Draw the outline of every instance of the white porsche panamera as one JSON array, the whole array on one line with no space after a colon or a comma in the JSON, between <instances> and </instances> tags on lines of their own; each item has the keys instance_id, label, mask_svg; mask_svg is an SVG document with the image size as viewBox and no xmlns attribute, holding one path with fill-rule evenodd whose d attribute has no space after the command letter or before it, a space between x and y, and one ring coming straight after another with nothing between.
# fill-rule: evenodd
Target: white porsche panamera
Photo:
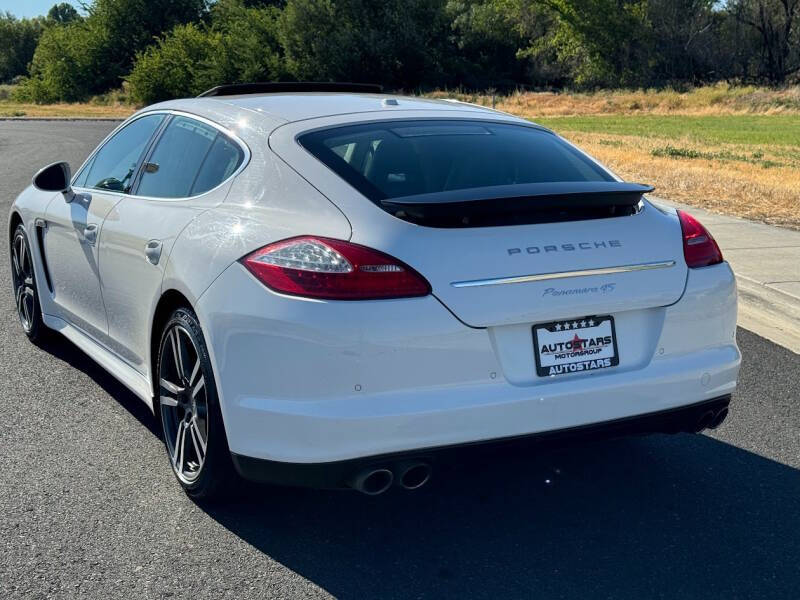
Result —
<instances>
[{"instance_id":1,"label":"white porsche panamera","mask_svg":"<svg viewBox=\"0 0 800 600\"><path fill-rule=\"evenodd\" d=\"M506 114L462 103L383 95L372 87L346 84L245 84L216 88L196 99L170 101L142 109L115 129L73 175L65 162L43 168L12 205L9 223L13 283L20 323L33 341L54 330L66 336L160 415L168 457L181 486L196 499L223 493L236 474L262 481L355 489L376 495L394 484L410 489L424 485L439 458L468 445L580 435L696 431L719 425L726 416L741 360L735 339L736 293L734 276L708 231L688 214L658 205L644 197L652 188L625 182L551 131Z\"/></svg>"}]
</instances>

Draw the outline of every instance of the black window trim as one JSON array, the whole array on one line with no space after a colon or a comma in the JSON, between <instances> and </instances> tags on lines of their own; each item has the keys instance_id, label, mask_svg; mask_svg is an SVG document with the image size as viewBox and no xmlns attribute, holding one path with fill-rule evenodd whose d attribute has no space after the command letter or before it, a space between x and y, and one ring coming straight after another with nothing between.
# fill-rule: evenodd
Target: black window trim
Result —
<instances>
[{"instance_id":1,"label":"black window trim","mask_svg":"<svg viewBox=\"0 0 800 600\"><path fill-rule=\"evenodd\" d=\"M215 122L199 115L176 109L158 109L140 113L122 123L111 132L95 149L87 158L78 170L72 181L74 187L91 192L110 193L131 198L155 201L170 202L183 201L198 198L213 192L240 174L248 165L252 155L249 147L240 137L230 130ZM175 116L180 116L198 121L215 129L237 145L243 153L243 159L234 172L213 188L196 195L168 198L136 195L143 171L143 166L148 160L162 136L167 126ZM81 172L94 158L99 151L121 130L140 118L161 114L168 116L158 126L149 140L137 164L130 193L84 186L78 186L74 184Z\"/></svg>"}]
</instances>

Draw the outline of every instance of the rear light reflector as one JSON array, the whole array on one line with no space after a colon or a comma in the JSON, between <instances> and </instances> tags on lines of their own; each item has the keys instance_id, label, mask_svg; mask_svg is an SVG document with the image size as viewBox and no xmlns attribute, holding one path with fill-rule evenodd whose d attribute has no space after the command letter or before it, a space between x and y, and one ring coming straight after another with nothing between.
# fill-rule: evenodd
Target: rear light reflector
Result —
<instances>
[{"instance_id":1,"label":"rear light reflector","mask_svg":"<svg viewBox=\"0 0 800 600\"><path fill-rule=\"evenodd\" d=\"M359 300L415 297L429 295L431 288L427 281L411 267L388 255L372 249L345 241L319 237L303 236L285 240L268 245L244 257L241 261L248 270L266 286L280 293L313 298L340 300Z\"/></svg>"},{"instance_id":2,"label":"rear light reflector","mask_svg":"<svg viewBox=\"0 0 800 600\"><path fill-rule=\"evenodd\" d=\"M708 230L696 219L688 213L679 210L677 211L683 234L683 247L686 263L691 268L703 267L723 262L722 254L716 242Z\"/></svg>"}]
</instances>

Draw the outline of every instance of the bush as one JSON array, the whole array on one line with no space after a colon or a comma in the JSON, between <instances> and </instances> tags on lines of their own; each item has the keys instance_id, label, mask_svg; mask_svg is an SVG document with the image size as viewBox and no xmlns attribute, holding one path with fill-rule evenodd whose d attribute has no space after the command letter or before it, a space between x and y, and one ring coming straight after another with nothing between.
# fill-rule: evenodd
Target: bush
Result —
<instances>
[{"instance_id":1,"label":"bush","mask_svg":"<svg viewBox=\"0 0 800 600\"><path fill-rule=\"evenodd\" d=\"M92 74L90 54L83 42L86 33L82 22L65 26L56 26L46 29L39 42L30 67L31 76L21 82L14 92L14 98L19 101L27 102L48 103L80 100L86 95L85 82Z\"/></svg>"},{"instance_id":2,"label":"bush","mask_svg":"<svg viewBox=\"0 0 800 600\"><path fill-rule=\"evenodd\" d=\"M445 57L457 55L451 43L450 23L447 19L444 0L385 0L381 2L365 0L288 0L281 17L281 40L290 74L299 79L353 81L381 83L390 87L411 89L446 81Z\"/></svg>"},{"instance_id":3,"label":"bush","mask_svg":"<svg viewBox=\"0 0 800 600\"><path fill-rule=\"evenodd\" d=\"M192 25L177 26L166 36L138 56L133 69L127 80L133 101L146 104L176 97L194 96L218 84L281 79L285 72L277 36L277 22L279 11L273 8L247 8L237 0L221 0L213 9L213 24L211 28Z\"/></svg>"},{"instance_id":4,"label":"bush","mask_svg":"<svg viewBox=\"0 0 800 600\"><path fill-rule=\"evenodd\" d=\"M203 91L205 66L213 55L219 39L193 24L175 26L172 32L155 45L150 47L137 57L133 70L127 79L132 99L136 102L146 104L170 98L193 96Z\"/></svg>"},{"instance_id":5,"label":"bush","mask_svg":"<svg viewBox=\"0 0 800 600\"><path fill-rule=\"evenodd\" d=\"M7 13L4 15L0 12L0 83L13 81L14 78L27 73L27 66L33 56L44 26L41 19L23 19L19 20Z\"/></svg>"},{"instance_id":6,"label":"bush","mask_svg":"<svg viewBox=\"0 0 800 600\"><path fill-rule=\"evenodd\" d=\"M207 0L96 0L90 5L88 18L79 21L73 20L64 24L54 21L44 31L31 63L30 76L21 86L18 93L20 99L41 103L60 101L77 101L119 87L123 77L129 72L137 53L151 45L154 36L160 35L178 23L197 21L204 15Z\"/></svg>"}]
</instances>

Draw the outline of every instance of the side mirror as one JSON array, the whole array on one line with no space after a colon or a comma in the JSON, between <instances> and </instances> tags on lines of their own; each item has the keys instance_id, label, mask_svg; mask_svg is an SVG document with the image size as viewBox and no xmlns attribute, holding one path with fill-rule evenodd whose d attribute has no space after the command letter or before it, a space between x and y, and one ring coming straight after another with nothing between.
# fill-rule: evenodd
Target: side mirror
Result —
<instances>
[{"instance_id":1,"label":"side mirror","mask_svg":"<svg viewBox=\"0 0 800 600\"><path fill-rule=\"evenodd\" d=\"M65 202L71 202L75 195L71 187L71 170L68 163L62 161L46 166L34 175L32 182L37 189L50 192L61 192L65 197Z\"/></svg>"}]
</instances>

